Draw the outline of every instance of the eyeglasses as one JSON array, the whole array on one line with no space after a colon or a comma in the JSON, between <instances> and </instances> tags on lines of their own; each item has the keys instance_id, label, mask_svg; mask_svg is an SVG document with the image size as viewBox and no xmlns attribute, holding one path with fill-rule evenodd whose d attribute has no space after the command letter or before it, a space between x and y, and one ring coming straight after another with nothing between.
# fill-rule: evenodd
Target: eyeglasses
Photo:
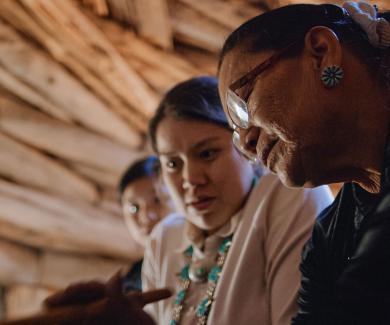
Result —
<instances>
[{"instance_id":1,"label":"eyeglasses","mask_svg":"<svg viewBox=\"0 0 390 325\"><path fill-rule=\"evenodd\" d=\"M248 129L250 125L250 116L247 103L248 99L254 88L256 81L260 74L268 68L274 65L277 60L297 43L295 42L277 52L269 58L255 67L246 74L231 84L227 90L226 99L228 115L232 122L235 129L237 128L244 129ZM245 86L246 86L241 95L236 92Z\"/></svg>"},{"instance_id":2,"label":"eyeglasses","mask_svg":"<svg viewBox=\"0 0 390 325\"><path fill-rule=\"evenodd\" d=\"M257 155L249 151L241 145L239 132L238 132L237 128L234 128L233 131L233 135L232 137L234 146L243 154L245 158L251 162L251 163L256 164L260 163L260 159L257 156Z\"/></svg>"}]
</instances>

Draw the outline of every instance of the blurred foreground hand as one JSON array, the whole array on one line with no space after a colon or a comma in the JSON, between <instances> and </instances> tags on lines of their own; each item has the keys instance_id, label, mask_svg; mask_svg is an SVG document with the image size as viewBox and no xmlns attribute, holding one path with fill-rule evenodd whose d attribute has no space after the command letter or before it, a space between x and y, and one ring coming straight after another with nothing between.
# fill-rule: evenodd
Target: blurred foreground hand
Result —
<instances>
[{"instance_id":1,"label":"blurred foreground hand","mask_svg":"<svg viewBox=\"0 0 390 325\"><path fill-rule=\"evenodd\" d=\"M144 305L164 299L168 298L172 293L168 290L164 289L145 292L134 292L123 294L122 289L122 279L118 273L105 284L95 281L75 284L47 298L44 303L46 307L46 311L41 314L31 317L23 319L0 322L0 325L98 325L155 325L155 323L149 315L143 311Z\"/></svg>"}]
</instances>

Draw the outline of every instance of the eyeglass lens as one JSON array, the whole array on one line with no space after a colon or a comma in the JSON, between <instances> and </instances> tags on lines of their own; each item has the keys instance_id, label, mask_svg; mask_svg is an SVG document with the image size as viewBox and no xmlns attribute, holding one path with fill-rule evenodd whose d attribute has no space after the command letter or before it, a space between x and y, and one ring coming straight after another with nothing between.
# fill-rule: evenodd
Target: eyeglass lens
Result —
<instances>
[{"instance_id":1,"label":"eyeglass lens","mask_svg":"<svg viewBox=\"0 0 390 325\"><path fill-rule=\"evenodd\" d=\"M235 125L241 128L246 129L249 127L249 115L247 110L247 106L244 100L243 100L232 91L229 88L227 96L227 107L229 111L229 114L232 120Z\"/></svg>"},{"instance_id":2,"label":"eyeglass lens","mask_svg":"<svg viewBox=\"0 0 390 325\"><path fill-rule=\"evenodd\" d=\"M243 147L240 142L240 138L239 134L236 130L234 131L233 132L233 143L238 150L251 162L254 164L259 164L260 162L260 161L256 154L254 154L251 152L250 152Z\"/></svg>"}]
</instances>

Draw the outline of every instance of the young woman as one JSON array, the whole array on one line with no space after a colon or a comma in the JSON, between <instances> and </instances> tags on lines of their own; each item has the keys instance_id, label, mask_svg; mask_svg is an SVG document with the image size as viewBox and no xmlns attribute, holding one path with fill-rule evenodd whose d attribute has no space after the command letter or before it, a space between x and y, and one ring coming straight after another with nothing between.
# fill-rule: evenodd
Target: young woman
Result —
<instances>
[{"instance_id":1,"label":"young woman","mask_svg":"<svg viewBox=\"0 0 390 325\"><path fill-rule=\"evenodd\" d=\"M343 8L335 5L299 5L283 7L254 18L238 28L226 41L221 58L220 73L220 93L230 121L235 126L245 150L255 154L287 185L309 187L335 182L347 182L332 206L323 212L304 251L301 269L303 276L299 299L300 311L293 324L344 324L390 324L390 252L389 248L390 228L390 146L389 142L390 108L390 13L378 13L376 8L366 3L347 2Z\"/></svg>"},{"instance_id":2,"label":"young woman","mask_svg":"<svg viewBox=\"0 0 390 325\"><path fill-rule=\"evenodd\" d=\"M327 187L322 187L312 190L291 190L284 187L276 177L270 174L258 177L252 165L235 147L231 138L232 131L224 114L218 94L216 78L200 77L183 82L175 87L164 97L150 125L152 144L160 160L162 177L179 213L162 221L152 233L150 242L146 249L143 270L143 290L166 287L175 290L172 298L147 306L145 310L153 317L157 324L289 324L296 310L296 297L299 284L299 273L298 266L301 250L311 231L315 215L330 203L332 199Z\"/></svg>"},{"instance_id":3,"label":"young woman","mask_svg":"<svg viewBox=\"0 0 390 325\"><path fill-rule=\"evenodd\" d=\"M118 192L126 224L131 236L140 247L139 261L134 263L124 280L124 289L126 292L132 290L142 290L141 279L141 272L143 256L143 252L150 234L155 225L169 214L174 212L172 202L159 176L159 162L157 158L153 156L149 157L139 160L134 163L125 171L120 180L118 187Z\"/></svg>"}]
</instances>

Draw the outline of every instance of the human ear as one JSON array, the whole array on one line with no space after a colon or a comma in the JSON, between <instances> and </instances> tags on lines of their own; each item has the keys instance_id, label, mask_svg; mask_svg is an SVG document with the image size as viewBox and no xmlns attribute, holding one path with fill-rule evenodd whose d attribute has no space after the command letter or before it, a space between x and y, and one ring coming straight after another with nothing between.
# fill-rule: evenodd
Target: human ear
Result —
<instances>
[{"instance_id":1,"label":"human ear","mask_svg":"<svg viewBox=\"0 0 390 325\"><path fill-rule=\"evenodd\" d=\"M322 71L325 68L331 66L341 66L342 56L342 48L339 40L337 36L330 28L323 26L317 26L312 28L306 33L304 41L304 53L309 59L312 63L313 68L317 70L317 69Z\"/></svg>"}]
</instances>

